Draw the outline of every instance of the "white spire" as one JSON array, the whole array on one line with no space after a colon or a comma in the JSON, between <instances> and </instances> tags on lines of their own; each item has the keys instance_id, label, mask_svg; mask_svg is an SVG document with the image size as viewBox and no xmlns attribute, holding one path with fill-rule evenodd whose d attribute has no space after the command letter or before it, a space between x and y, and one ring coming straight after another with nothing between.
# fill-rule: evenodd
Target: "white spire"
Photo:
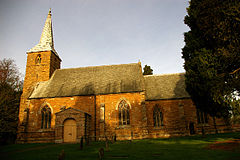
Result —
<instances>
[{"instance_id":1,"label":"white spire","mask_svg":"<svg viewBox=\"0 0 240 160\"><path fill-rule=\"evenodd\" d=\"M27 53L34 52L48 51L52 51L59 57L57 53L54 48L53 33L52 26L51 13L51 9L50 7L49 11L44 27L41 35L40 42L35 46L31 49L27 51Z\"/></svg>"}]
</instances>

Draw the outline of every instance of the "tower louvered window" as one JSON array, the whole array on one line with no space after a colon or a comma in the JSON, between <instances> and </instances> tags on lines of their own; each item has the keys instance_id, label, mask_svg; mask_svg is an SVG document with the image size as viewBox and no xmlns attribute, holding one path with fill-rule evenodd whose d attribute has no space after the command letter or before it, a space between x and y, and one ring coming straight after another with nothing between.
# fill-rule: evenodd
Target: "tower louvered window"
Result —
<instances>
[{"instance_id":1,"label":"tower louvered window","mask_svg":"<svg viewBox=\"0 0 240 160\"><path fill-rule=\"evenodd\" d=\"M118 108L119 116L119 126L129 125L130 123L130 117L129 110L130 108L128 104L125 100L122 100L119 104Z\"/></svg>"},{"instance_id":2,"label":"tower louvered window","mask_svg":"<svg viewBox=\"0 0 240 160\"><path fill-rule=\"evenodd\" d=\"M36 64L40 64L42 59L41 60L41 55L39 55L41 54L37 55L36 60Z\"/></svg>"},{"instance_id":3,"label":"tower louvered window","mask_svg":"<svg viewBox=\"0 0 240 160\"><path fill-rule=\"evenodd\" d=\"M41 125L41 129L46 129L51 128L51 110L48 106L44 106L46 107L42 108L41 113L41 119L42 117Z\"/></svg>"},{"instance_id":4,"label":"tower louvered window","mask_svg":"<svg viewBox=\"0 0 240 160\"><path fill-rule=\"evenodd\" d=\"M163 126L163 115L161 109L157 106L155 106L153 111L153 115L154 127L158 127Z\"/></svg>"}]
</instances>

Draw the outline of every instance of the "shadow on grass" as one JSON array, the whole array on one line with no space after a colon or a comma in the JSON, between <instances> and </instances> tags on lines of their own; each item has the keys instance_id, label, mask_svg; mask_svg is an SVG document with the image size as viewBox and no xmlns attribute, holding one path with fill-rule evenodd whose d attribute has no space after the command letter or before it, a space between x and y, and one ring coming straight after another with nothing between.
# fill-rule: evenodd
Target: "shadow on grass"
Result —
<instances>
[{"instance_id":1,"label":"shadow on grass","mask_svg":"<svg viewBox=\"0 0 240 160\"><path fill-rule=\"evenodd\" d=\"M158 139L150 139L127 141L119 141L113 144L109 144L109 151L104 153L104 159L172 159L176 160L187 159L230 159L239 159L239 153L227 151L212 150L206 149L207 145L214 142L232 139L240 139L240 133L228 133L226 134L211 135L207 135L204 137L200 136L179 137L175 137L167 139L160 138ZM0 159L19 160L45 160L43 159L52 160L56 160L60 152L63 150L65 151L65 160L86 159L98 159L98 152L99 148L105 148L105 142L93 142L88 146L84 146L83 150L80 150L80 144L19 144L4 146L0 146Z\"/></svg>"}]
</instances>

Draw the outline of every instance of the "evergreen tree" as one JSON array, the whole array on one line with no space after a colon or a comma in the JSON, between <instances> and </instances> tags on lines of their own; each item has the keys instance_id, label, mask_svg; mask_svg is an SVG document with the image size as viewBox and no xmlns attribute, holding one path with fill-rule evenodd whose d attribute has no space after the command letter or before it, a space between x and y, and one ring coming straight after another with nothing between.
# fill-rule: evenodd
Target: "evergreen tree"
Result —
<instances>
[{"instance_id":1,"label":"evergreen tree","mask_svg":"<svg viewBox=\"0 0 240 160\"><path fill-rule=\"evenodd\" d=\"M152 75L153 73L153 71L150 66L146 65L145 64L143 71L144 69L143 75Z\"/></svg>"},{"instance_id":2,"label":"evergreen tree","mask_svg":"<svg viewBox=\"0 0 240 160\"><path fill-rule=\"evenodd\" d=\"M239 94L240 88L240 79L239 81L240 70L240 0L191 0L190 5L187 9L188 14L185 18L185 23L190 27L190 31L184 34L185 38L185 45L182 51L182 56L185 61L184 67L186 71L186 88L198 108L203 111L208 113L212 116L223 117L228 117L231 109L230 103L233 99L231 96L233 92Z\"/></svg>"}]
</instances>

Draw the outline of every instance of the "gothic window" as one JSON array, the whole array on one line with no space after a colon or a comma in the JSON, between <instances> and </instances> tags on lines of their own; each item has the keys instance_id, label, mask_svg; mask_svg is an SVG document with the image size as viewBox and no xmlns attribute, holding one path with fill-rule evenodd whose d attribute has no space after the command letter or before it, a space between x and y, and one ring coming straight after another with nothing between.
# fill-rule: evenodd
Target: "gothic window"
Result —
<instances>
[{"instance_id":1,"label":"gothic window","mask_svg":"<svg viewBox=\"0 0 240 160\"><path fill-rule=\"evenodd\" d=\"M46 107L42 108L41 113L41 120L42 118L41 123L41 129L44 129L51 128L51 111L49 107L48 106L44 106Z\"/></svg>"},{"instance_id":2,"label":"gothic window","mask_svg":"<svg viewBox=\"0 0 240 160\"><path fill-rule=\"evenodd\" d=\"M41 56L42 55L38 54L36 60L36 64L40 64L41 62Z\"/></svg>"},{"instance_id":3,"label":"gothic window","mask_svg":"<svg viewBox=\"0 0 240 160\"><path fill-rule=\"evenodd\" d=\"M129 125L130 123L130 116L129 111L130 107L129 106L125 100L122 100L119 104L118 108L119 116L119 126Z\"/></svg>"},{"instance_id":4,"label":"gothic window","mask_svg":"<svg viewBox=\"0 0 240 160\"><path fill-rule=\"evenodd\" d=\"M197 120L199 124L201 124L208 123L208 119L207 114L203 112L198 109L197 110Z\"/></svg>"},{"instance_id":5,"label":"gothic window","mask_svg":"<svg viewBox=\"0 0 240 160\"><path fill-rule=\"evenodd\" d=\"M163 126L163 115L161 109L157 106L155 106L153 111L153 115L154 127L158 127Z\"/></svg>"}]
</instances>

